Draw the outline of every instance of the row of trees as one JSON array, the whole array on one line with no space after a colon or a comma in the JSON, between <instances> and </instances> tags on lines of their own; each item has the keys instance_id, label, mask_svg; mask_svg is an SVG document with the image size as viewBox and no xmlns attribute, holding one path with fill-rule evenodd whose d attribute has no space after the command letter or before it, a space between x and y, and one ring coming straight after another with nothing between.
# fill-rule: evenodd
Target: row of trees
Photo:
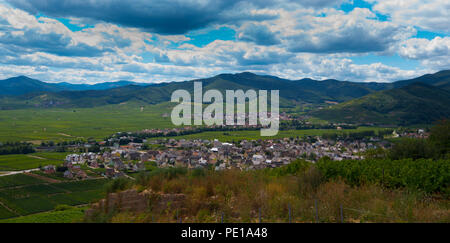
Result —
<instances>
[{"instance_id":1,"label":"row of trees","mask_svg":"<svg viewBox=\"0 0 450 243\"><path fill-rule=\"evenodd\" d=\"M441 158L446 159L450 159L450 120L444 120L439 123L430 129L430 135L428 139L423 139L405 138L398 141L386 155L388 157L391 159L401 159L410 158L415 159L426 158L437 159Z\"/></svg>"},{"instance_id":2,"label":"row of trees","mask_svg":"<svg viewBox=\"0 0 450 243\"><path fill-rule=\"evenodd\" d=\"M0 155L15 154L26 154L35 152L34 148L33 148L32 144L28 143L16 142L7 142L5 143L0 143Z\"/></svg>"}]
</instances>

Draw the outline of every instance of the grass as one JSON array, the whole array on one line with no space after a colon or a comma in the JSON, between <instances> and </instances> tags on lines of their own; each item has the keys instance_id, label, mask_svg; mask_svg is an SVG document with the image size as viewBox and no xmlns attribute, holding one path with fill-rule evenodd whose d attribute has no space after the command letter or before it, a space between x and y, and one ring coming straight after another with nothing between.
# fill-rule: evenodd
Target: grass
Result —
<instances>
[{"instance_id":1,"label":"grass","mask_svg":"<svg viewBox=\"0 0 450 243\"><path fill-rule=\"evenodd\" d=\"M17 216L16 214L10 211L4 207L0 205L0 219L12 218L13 217ZM1 219L0 221L1 223Z\"/></svg>"},{"instance_id":2,"label":"grass","mask_svg":"<svg viewBox=\"0 0 450 243\"><path fill-rule=\"evenodd\" d=\"M73 208L68 210L60 211L52 211L34 214L32 215L24 216L13 218L0 220L0 223L71 223L82 222L84 216L84 212L85 208Z\"/></svg>"},{"instance_id":3,"label":"grass","mask_svg":"<svg viewBox=\"0 0 450 243\"><path fill-rule=\"evenodd\" d=\"M15 174L17 175L6 176L0 177L0 189L4 188L29 185L42 184L45 182L41 180L27 175L21 174Z\"/></svg>"},{"instance_id":4,"label":"grass","mask_svg":"<svg viewBox=\"0 0 450 243\"><path fill-rule=\"evenodd\" d=\"M37 168L40 166L44 166L52 164L55 165L62 164L63 160L68 153L34 153L30 154L23 155L25 154L13 155L0 155L0 171L17 171Z\"/></svg>"},{"instance_id":5,"label":"grass","mask_svg":"<svg viewBox=\"0 0 450 243\"><path fill-rule=\"evenodd\" d=\"M67 182L55 184L53 184L54 187L68 191L73 192L80 192L90 190L95 190L102 189L104 186L109 180L105 179L97 179L93 180L88 180L72 182Z\"/></svg>"},{"instance_id":6,"label":"grass","mask_svg":"<svg viewBox=\"0 0 450 243\"><path fill-rule=\"evenodd\" d=\"M177 213L186 223L220 222L223 212L224 222L258 222L260 209L263 222L289 222L289 208L291 208L291 222L316 222L316 204L319 222L340 222L340 208L342 204L345 222L450 222L450 212L449 201L445 199L439 199L425 194L399 189L386 190L376 185L364 185L353 187L339 180L327 181L315 170L311 167L300 173L281 176L276 176L268 171L246 171L230 170L218 172L210 171L195 174L191 171L187 173L179 173L175 176L159 174L138 180L139 184L135 185L136 190L150 189L154 192L167 194L182 193L186 198L179 210L155 207L146 212L138 214L123 212L116 213L107 218L105 222L177 222ZM95 222L95 215L93 219L86 218ZM104 219L101 215L100 220Z\"/></svg>"},{"instance_id":7,"label":"grass","mask_svg":"<svg viewBox=\"0 0 450 243\"><path fill-rule=\"evenodd\" d=\"M40 153L34 153L30 155L43 158L50 160L53 160L62 162L68 154L71 154L68 152L42 152Z\"/></svg>"},{"instance_id":8,"label":"grass","mask_svg":"<svg viewBox=\"0 0 450 243\"><path fill-rule=\"evenodd\" d=\"M105 197L106 193L104 184L109 180L103 179L57 183L49 184L49 183L24 174L18 174L16 175L0 177L0 202L8 208L14 211L12 213L0 204L0 217L1 219L27 215L53 210L58 205L64 204L74 206L87 204L98 200ZM55 213L58 215L61 213Z\"/></svg>"},{"instance_id":9,"label":"grass","mask_svg":"<svg viewBox=\"0 0 450 243\"><path fill-rule=\"evenodd\" d=\"M37 143L51 140L56 141L75 140L78 138L93 138L98 140L117 132L122 131L135 131L147 128L164 128L173 126L170 120L170 116L165 118L161 116L165 113L170 114L170 103L164 103L156 105L145 105L144 110L140 110L141 105L136 103L126 103L126 104L102 106L103 107L64 109L57 108L51 109L38 109L4 110L0 111L0 141L28 141Z\"/></svg>"}]
</instances>

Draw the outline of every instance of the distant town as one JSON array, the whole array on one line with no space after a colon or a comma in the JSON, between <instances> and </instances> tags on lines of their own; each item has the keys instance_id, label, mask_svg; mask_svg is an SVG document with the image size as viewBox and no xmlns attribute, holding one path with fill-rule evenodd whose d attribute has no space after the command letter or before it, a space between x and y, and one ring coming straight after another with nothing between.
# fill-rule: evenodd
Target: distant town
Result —
<instances>
[{"instance_id":1,"label":"distant town","mask_svg":"<svg viewBox=\"0 0 450 243\"><path fill-rule=\"evenodd\" d=\"M86 169L97 171L97 175L110 178L130 177L126 174L145 171L149 165L156 166L161 168L172 167L184 167L192 169L199 168L211 168L217 171L229 169L250 170L280 167L300 158L312 162L324 157L339 161L348 159L355 160L364 159L368 150L380 148L384 149L390 147L390 142L385 137L393 138L404 137L426 138L429 134L422 129L399 134L395 131L376 135L372 132L367 133L363 136L345 137L327 135L300 138L296 137L264 140L244 140L236 142L222 142L217 139L211 140L194 139L190 140L184 139L165 138L149 140L140 138L140 134L146 134L150 137L154 134L168 134L179 133L183 130L177 129L160 129L145 130L138 133L124 132L115 134L104 141L95 144L71 145L86 152L69 154L65 159L62 165L49 165L40 169L47 174L53 174L57 171L62 172L64 177L68 179L85 179L89 177ZM97 152L88 152L93 150Z\"/></svg>"}]
</instances>

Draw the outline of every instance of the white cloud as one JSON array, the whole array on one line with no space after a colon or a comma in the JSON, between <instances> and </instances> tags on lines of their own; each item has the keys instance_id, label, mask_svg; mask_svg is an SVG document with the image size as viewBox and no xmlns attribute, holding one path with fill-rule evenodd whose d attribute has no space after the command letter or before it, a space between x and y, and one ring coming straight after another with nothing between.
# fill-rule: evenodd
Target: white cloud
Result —
<instances>
[{"instance_id":1,"label":"white cloud","mask_svg":"<svg viewBox=\"0 0 450 243\"><path fill-rule=\"evenodd\" d=\"M329 10L323 12L324 16L318 16L310 14L300 16L295 16L291 13L285 14L285 21L295 21L296 25L290 25L290 31L281 31L280 27L284 27L285 30L289 27L276 22L276 26L279 30L284 43L288 49L294 52L333 53L346 53L391 52L397 43L410 37L417 32L412 28L400 26L389 22L383 22L376 19L376 15L367 9L356 8L348 14L341 11Z\"/></svg>"},{"instance_id":2,"label":"white cloud","mask_svg":"<svg viewBox=\"0 0 450 243\"><path fill-rule=\"evenodd\" d=\"M89 27L79 31L72 31L59 21L49 17L37 18L29 13L0 4L0 77L4 78L20 75L27 75L46 81L86 82L91 83L124 79L145 82L179 81L211 76L226 72L250 71L269 74L291 79L297 79L307 77L318 79L330 78L354 81L379 81L384 82L414 77L432 70L449 68L449 37L430 40L411 38L417 31L401 18L396 18L394 22L378 20L376 15L368 9L357 8L349 13L333 9L320 7L340 4L341 0L305 1L293 1L277 0L268 5L264 0L251 3L238 3L236 7L222 12L222 20L241 14L249 15L236 21L214 24L198 31L208 33L208 29L218 29L222 26L234 28L237 33L237 41L214 40L201 48L185 42L191 39L183 34L166 35L144 31L139 28L125 27L106 22L89 21ZM405 58L419 60L423 66L414 70L406 70L377 62L365 65L356 65L348 57L374 52L379 56L396 53ZM80 26L86 25L85 18L70 18L71 23ZM387 11L389 3L382 7L378 4L379 12Z\"/></svg>"},{"instance_id":3,"label":"white cloud","mask_svg":"<svg viewBox=\"0 0 450 243\"><path fill-rule=\"evenodd\" d=\"M391 18L393 22L403 25L413 26L417 26L426 30L450 32L450 1L446 0L368 0L368 1L376 4L373 7L374 10L384 14L388 14Z\"/></svg>"},{"instance_id":4,"label":"white cloud","mask_svg":"<svg viewBox=\"0 0 450 243\"><path fill-rule=\"evenodd\" d=\"M419 38L413 38L405 41L402 45L398 53L403 57L411 59L420 60L424 66L426 66L435 70L444 69L450 68L450 37L437 37L431 40Z\"/></svg>"}]
</instances>

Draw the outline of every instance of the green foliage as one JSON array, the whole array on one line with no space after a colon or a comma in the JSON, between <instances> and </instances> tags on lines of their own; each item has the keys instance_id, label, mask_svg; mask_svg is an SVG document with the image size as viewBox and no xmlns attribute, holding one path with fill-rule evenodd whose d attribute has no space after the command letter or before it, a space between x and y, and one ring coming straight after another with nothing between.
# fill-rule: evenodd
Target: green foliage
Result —
<instances>
[{"instance_id":1,"label":"green foliage","mask_svg":"<svg viewBox=\"0 0 450 243\"><path fill-rule=\"evenodd\" d=\"M206 176L206 174L205 169L201 168L197 168L192 170L191 169L190 174L189 172L190 177L195 178L201 178Z\"/></svg>"},{"instance_id":2,"label":"green foliage","mask_svg":"<svg viewBox=\"0 0 450 243\"><path fill-rule=\"evenodd\" d=\"M440 119L450 117L450 91L419 83L415 83L404 87L373 93L366 96L343 103L326 109L313 111L312 115L326 120L338 122L357 123L394 124L402 125L421 124L430 124Z\"/></svg>"},{"instance_id":3,"label":"green foliage","mask_svg":"<svg viewBox=\"0 0 450 243\"><path fill-rule=\"evenodd\" d=\"M436 125L432 128L431 128L429 140L436 146L437 152L443 155L448 155L450 152L450 120L442 120Z\"/></svg>"},{"instance_id":4,"label":"green foliage","mask_svg":"<svg viewBox=\"0 0 450 243\"><path fill-rule=\"evenodd\" d=\"M106 179L94 179L92 180L87 180L72 182L68 182L53 184L53 186L67 191L73 192L77 192L91 190L96 190L104 188L102 187L109 181Z\"/></svg>"},{"instance_id":5,"label":"green foliage","mask_svg":"<svg viewBox=\"0 0 450 243\"><path fill-rule=\"evenodd\" d=\"M13 154L27 154L35 152L34 148L33 147L30 143L14 142L8 142L4 143L0 143L0 155Z\"/></svg>"},{"instance_id":6,"label":"green foliage","mask_svg":"<svg viewBox=\"0 0 450 243\"><path fill-rule=\"evenodd\" d=\"M84 217L84 208L77 208L71 207L64 210L57 210L46 212L31 215L8 219L0 220L0 223L69 223L82 222Z\"/></svg>"},{"instance_id":7,"label":"green foliage","mask_svg":"<svg viewBox=\"0 0 450 243\"><path fill-rule=\"evenodd\" d=\"M72 206L61 204L62 205L57 205L54 209L54 211L62 211L71 210L75 208Z\"/></svg>"},{"instance_id":8,"label":"green foliage","mask_svg":"<svg viewBox=\"0 0 450 243\"><path fill-rule=\"evenodd\" d=\"M434 144L427 140L421 139L407 138L403 138L395 144L393 146L389 152L389 157L394 160L410 158L414 159L425 158L434 158L439 157L439 155Z\"/></svg>"},{"instance_id":9,"label":"green foliage","mask_svg":"<svg viewBox=\"0 0 450 243\"><path fill-rule=\"evenodd\" d=\"M157 176L168 179L172 179L176 178L180 175L186 175L188 171L187 168L181 167L170 167L168 168L159 168L150 172L149 174L152 178L152 176Z\"/></svg>"},{"instance_id":10,"label":"green foliage","mask_svg":"<svg viewBox=\"0 0 450 243\"><path fill-rule=\"evenodd\" d=\"M96 201L102 198L106 195L105 191L103 187L107 180L103 179L72 182L47 184L47 182L22 174L0 177L0 201L10 209L14 210L13 214L0 206L0 218L7 218L22 215L26 215L38 213L55 209L57 212L62 210L69 211L72 209L62 205L68 205L72 206L86 204Z\"/></svg>"},{"instance_id":11,"label":"green foliage","mask_svg":"<svg viewBox=\"0 0 450 243\"><path fill-rule=\"evenodd\" d=\"M0 205L0 219L3 219L9 218L17 216L16 214L10 211L4 207ZM0 221L1 223L1 220Z\"/></svg>"},{"instance_id":12,"label":"green foliage","mask_svg":"<svg viewBox=\"0 0 450 243\"><path fill-rule=\"evenodd\" d=\"M17 175L6 176L0 177L0 188L12 187L19 186L27 185L40 184L45 182L41 180L27 175L21 174L15 174Z\"/></svg>"},{"instance_id":13,"label":"green foliage","mask_svg":"<svg viewBox=\"0 0 450 243\"><path fill-rule=\"evenodd\" d=\"M313 164L310 162L306 162L308 161L298 159L285 166L277 168L271 169L267 169L267 172L272 175L278 176L278 177L282 176L291 175L297 175L302 174L308 170Z\"/></svg>"},{"instance_id":14,"label":"green foliage","mask_svg":"<svg viewBox=\"0 0 450 243\"><path fill-rule=\"evenodd\" d=\"M131 188L133 185L132 181L130 179L124 178L119 178L111 181L105 185L106 191L108 193L113 193L125 190Z\"/></svg>"},{"instance_id":15,"label":"green foliage","mask_svg":"<svg viewBox=\"0 0 450 243\"><path fill-rule=\"evenodd\" d=\"M79 108L75 114L72 110L59 108L45 109L0 110L0 141L53 141L57 142L66 141L72 141L81 139L85 140L90 137L99 140L117 132L124 131L136 131L148 128L170 128L174 125L170 122L170 118L165 118L161 116L165 113L170 113L171 103L164 103L156 105L147 105L143 112L140 111L141 104L137 102L130 102L125 104L108 105L91 108Z\"/></svg>"},{"instance_id":16,"label":"green foliage","mask_svg":"<svg viewBox=\"0 0 450 243\"><path fill-rule=\"evenodd\" d=\"M16 171L21 170L34 169L39 167L54 164L52 165L60 164L67 153L35 153L31 155L18 154L10 155L0 155L0 171Z\"/></svg>"},{"instance_id":17,"label":"green foliage","mask_svg":"<svg viewBox=\"0 0 450 243\"><path fill-rule=\"evenodd\" d=\"M357 186L364 184L371 183L385 186L389 188L405 188L422 191L429 193L438 192L449 193L448 189L450 186L450 164L448 160L443 159L439 160L425 159L420 159L416 160L410 159L395 160L387 159L347 160L341 161L334 161L327 159L321 159L315 165L327 179L337 179L342 178L349 184Z\"/></svg>"},{"instance_id":18,"label":"green foliage","mask_svg":"<svg viewBox=\"0 0 450 243\"><path fill-rule=\"evenodd\" d=\"M401 159L410 158L414 159L425 158L432 158L436 159L441 158L449 158L450 148L450 120L443 120L433 127L431 129L430 135L429 139L422 139L404 138L397 141L389 152L389 157L392 159Z\"/></svg>"}]
</instances>

